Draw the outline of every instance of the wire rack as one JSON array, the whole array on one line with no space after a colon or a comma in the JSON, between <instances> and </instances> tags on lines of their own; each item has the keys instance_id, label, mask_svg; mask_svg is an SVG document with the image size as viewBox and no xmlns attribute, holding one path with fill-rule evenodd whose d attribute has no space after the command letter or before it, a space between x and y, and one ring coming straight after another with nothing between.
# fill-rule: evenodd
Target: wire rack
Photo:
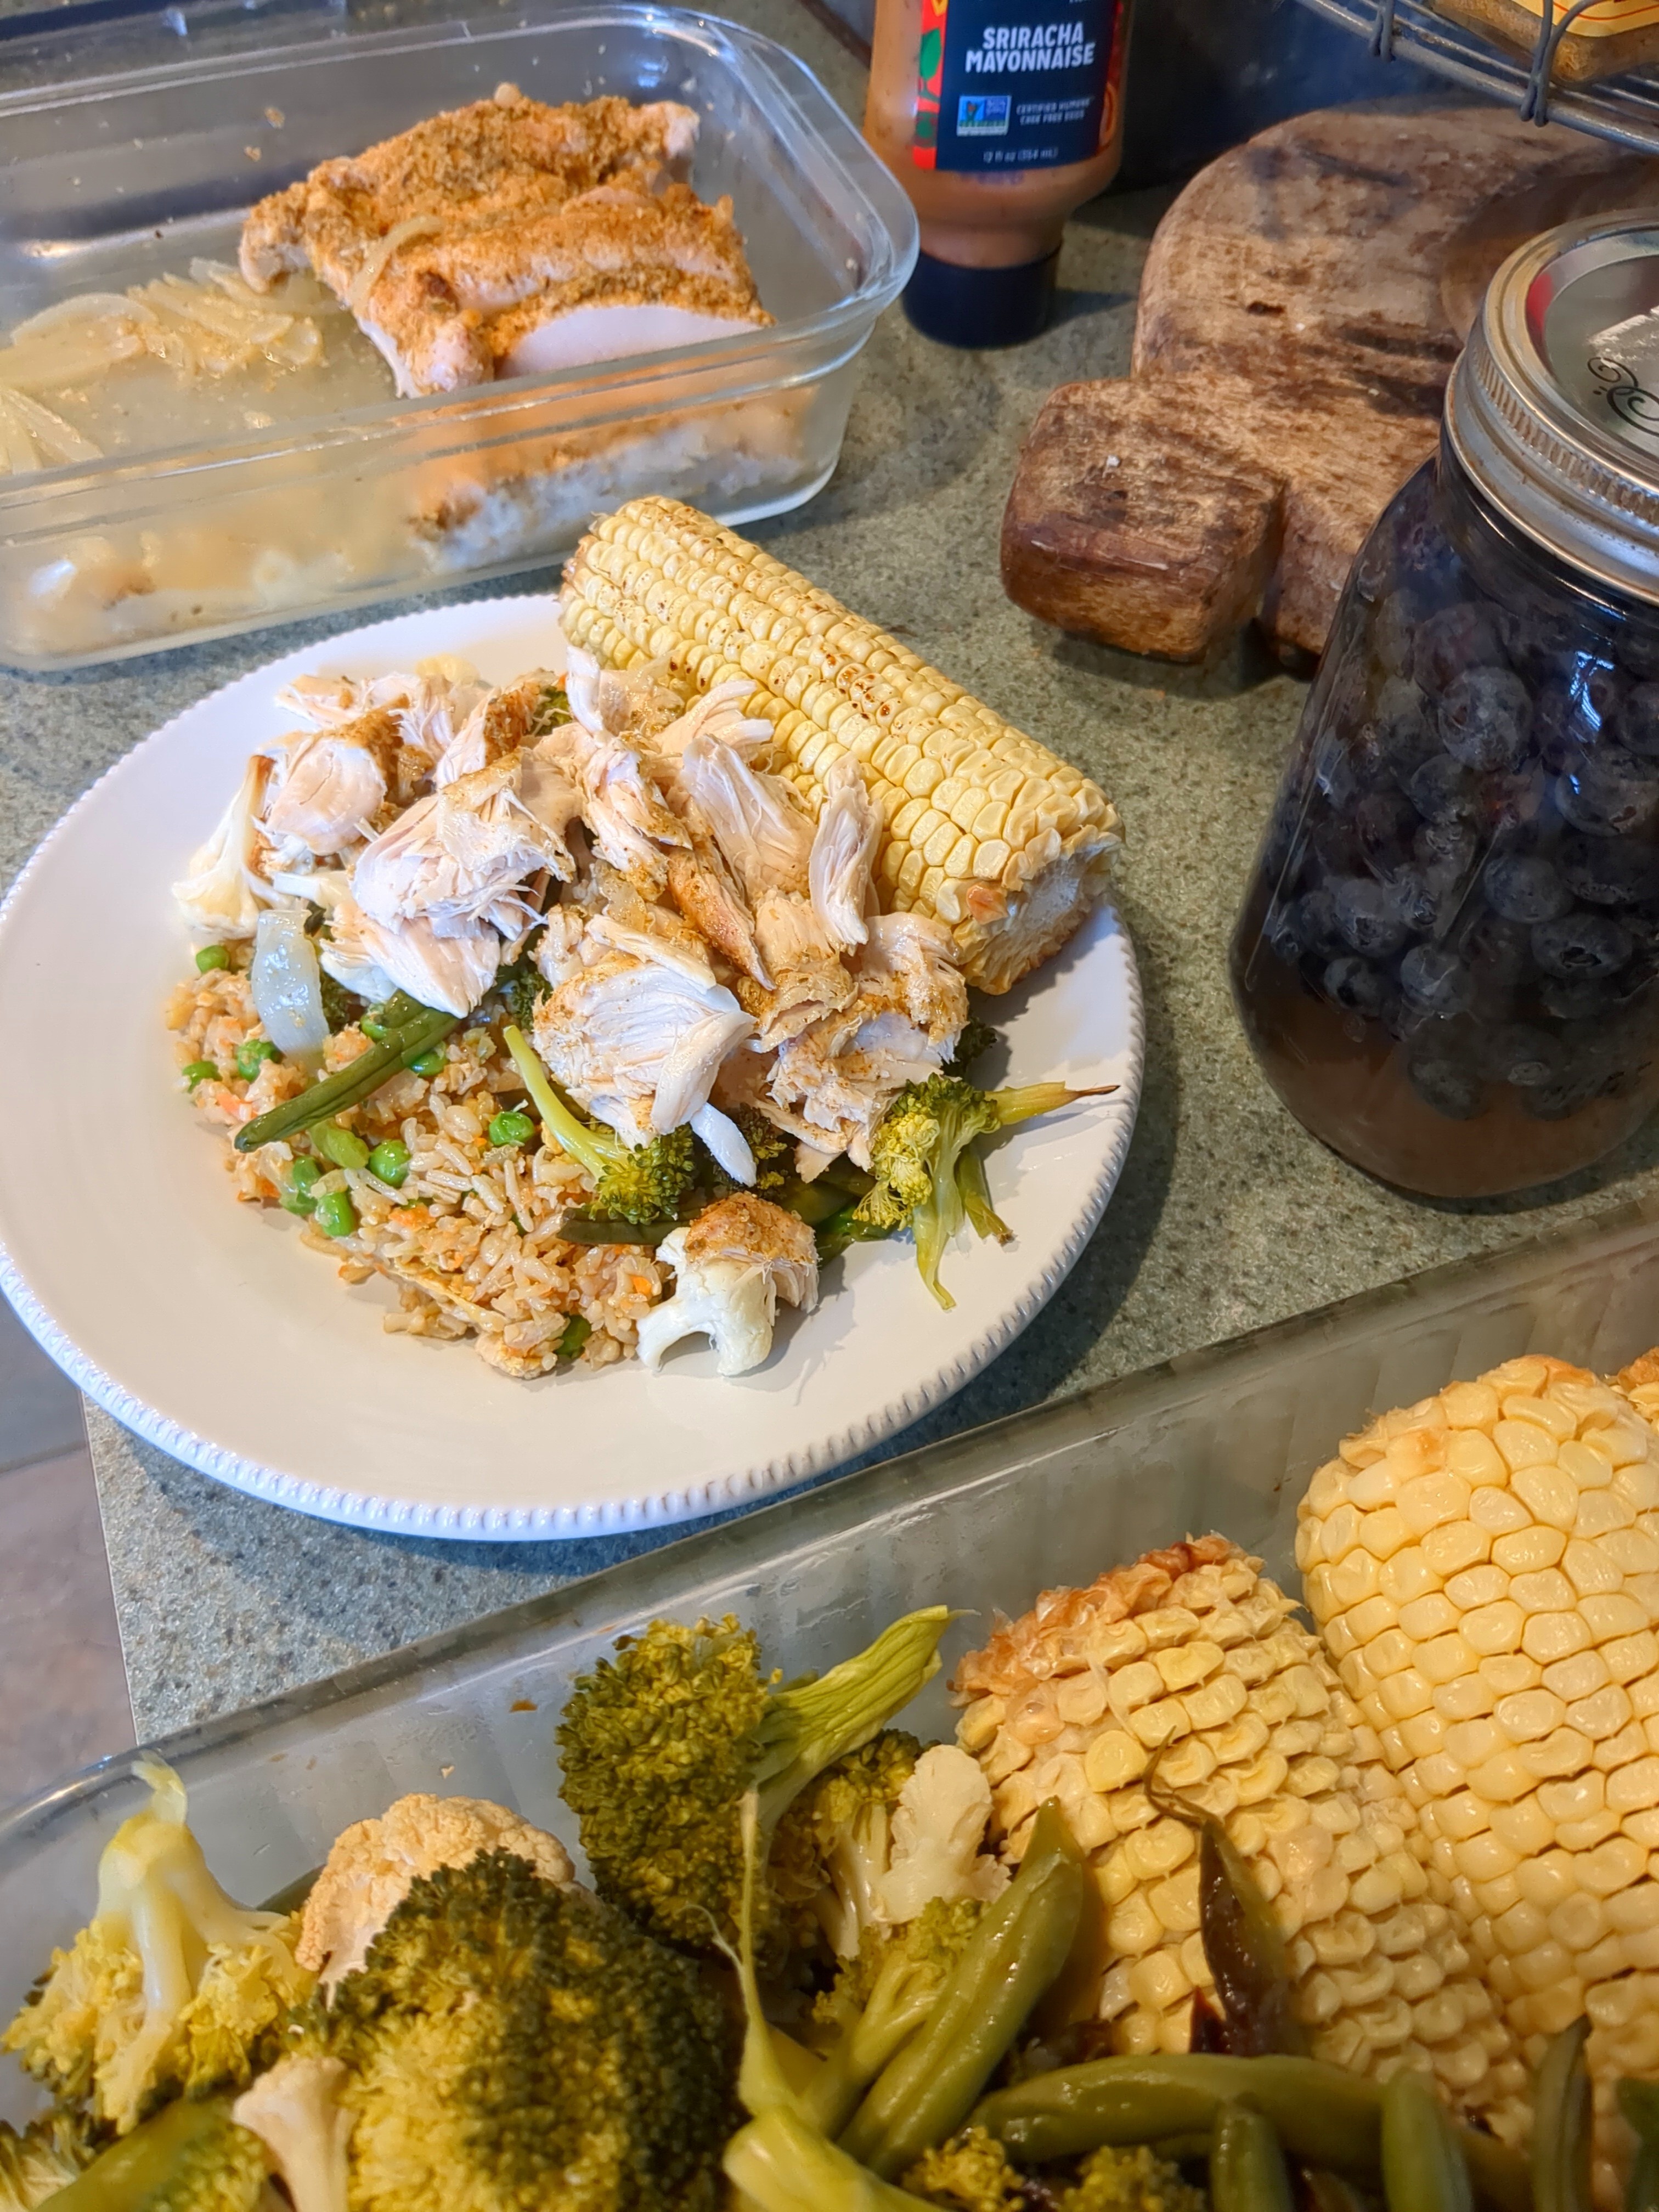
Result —
<instances>
[{"instance_id":1,"label":"wire rack","mask_svg":"<svg viewBox=\"0 0 1659 2212\"><path fill-rule=\"evenodd\" d=\"M1382 57L1409 60L1450 80L1502 100L1536 122L1555 121L1638 149L1659 153L1659 76L1634 73L1579 85L1555 84L1550 80L1555 46L1585 0L1556 20L1549 43L1529 58L1497 45L1473 29L1434 13L1418 0L1304 0L1313 10L1367 40Z\"/></svg>"}]
</instances>

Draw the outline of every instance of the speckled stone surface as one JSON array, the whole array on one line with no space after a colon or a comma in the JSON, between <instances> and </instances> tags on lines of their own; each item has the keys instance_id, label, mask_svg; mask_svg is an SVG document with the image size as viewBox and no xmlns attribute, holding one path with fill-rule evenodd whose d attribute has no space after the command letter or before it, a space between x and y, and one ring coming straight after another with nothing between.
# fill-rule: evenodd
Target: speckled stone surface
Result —
<instances>
[{"instance_id":1,"label":"speckled stone surface","mask_svg":"<svg viewBox=\"0 0 1659 2212\"><path fill-rule=\"evenodd\" d=\"M1163 196L1099 202L1073 224L1062 263L1060 319L1041 342L1015 354L953 354L919 340L895 310L874 334L838 476L812 506L755 534L1091 772L1118 802L1128 826L1120 899L1141 959L1150 1015L1147 1080L1138 1132L1117 1198L1071 1279L1032 1329L964 1392L891 1446L893 1453L1447 1259L1491 1249L1655 1183L1659 1141L1651 1126L1601 1169L1528 1201L1459 1206L1415 1201L1369 1182L1304 1135L1257 1076L1230 1007L1223 965L1228 931L1304 692L1244 645L1229 665L1199 676L1114 655L1047 631L1008 605L997 580L998 524L1021 434L1055 381L1127 369L1138 272ZM660 1534L527 1547L448 1546L332 1529L222 1491L93 1415L92 1436L137 1727L142 1737L266 1694L525 1596L651 1544ZM52 681L0 676L0 865L8 878L61 810L126 747L185 703L264 659L365 617L356 616ZM724 9L787 36L853 111L862 97L855 64L789 0L723 0Z\"/></svg>"}]
</instances>

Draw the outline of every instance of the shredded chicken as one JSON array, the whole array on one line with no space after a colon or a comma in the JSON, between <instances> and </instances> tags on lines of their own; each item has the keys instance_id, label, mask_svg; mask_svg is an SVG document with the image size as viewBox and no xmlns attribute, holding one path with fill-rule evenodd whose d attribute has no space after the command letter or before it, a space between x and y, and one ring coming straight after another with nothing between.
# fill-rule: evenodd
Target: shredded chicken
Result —
<instances>
[{"instance_id":1,"label":"shredded chicken","mask_svg":"<svg viewBox=\"0 0 1659 2212\"><path fill-rule=\"evenodd\" d=\"M478 1006L493 983L505 951L501 937L484 922L454 922L441 937L425 915L408 918L392 928L368 916L353 896L337 902L331 916L331 937L320 950L321 965L344 988L372 1001L383 1000L401 989L424 1006L463 1016Z\"/></svg>"},{"instance_id":2,"label":"shredded chicken","mask_svg":"<svg viewBox=\"0 0 1659 2212\"><path fill-rule=\"evenodd\" d=\"M533 1044L555 1076L585 1108L632 1145L684 1125L706 1103L720 1062L753 1030L754 1024L729 991L715 982L702 983L660 960L612 951L577 970L540 1002L534 1018Z\"/></svg>"},{"instance_id":3,"label":"shredded chicken","mask_svg":"<svg viewBox=\"0 0 1659 2212\"><path fill-rule=\"evenodd\" d=\"M390 710L378 706L331 726L283 737L264 750L272 763L261 819L262 827L283 861L296 856L291 848L320 857L333 854L372 834L373 819L386 796L389 777L395 778L400 738L398 722Z\"/></svg>"},{"instance_id":4,"label":"shredded chicken","mask_svg":"<svg viewBox=\"0 0 1659 2212\"><path fill-rule=\"evenodd\" d=\"M761 1044L769 1048L781 1043L845 1006L853 1000L855 986L813 903L796 894L776 890L761 897L755 915L756 937L761 957L774 980L771 990L745 982L739 995L757 1022Z\"/></svg>"},{"instance_id":5,"label":"shredded chicken","mask_svg":"<svg viewBox=\"0 0 1659 2212\"><path fill-rule=\"evenodd\" d=\"M549 874L567 881L574 866L563 832L580 812L580 793L538 763L527 799L524 787L526 755L514 751L416 801L358 857L352 875L352 894L364 915L389 930L424 916L439 939L486 921L510 940L534 924L539 911L525 896L528 879Z\"/></svg>"},{"instance_id":6,"label":"shredded chicken","mask_svg":"<svg viewBox=\"0 0 1659 2212\"><path fill-rule=\"evenodd\" d=\"M869 796L859 763L849 755L843 755L830 765L825 778L825 799L817 819L809 863L809 882L812 907L831 945L849 951L866 942L866 913L874 907L872 873L881 830L880 816Z\"/></svg>"},{"instance_id":7,"label":"shredded chicken","mask_svg":"<svg viewBox=\"0 0 1659 2212\"><path fill-rule=\"evenodd\" d=\"M708 205L670 171L690 155L699 123L693 111L668 100L636 106L615 95L554 108L503 84L492 99L438 115L359 155L323 162L301 182L258 203L246 220L240 252L242 276L258 292L287 271L309 267L340 297L392 367L400 392L434 392L707 340L770 323L757 296L728 198Z\"/></svg>"},{"instance_id":8,"label":"shredded chicken","mask_svg":"<svg viewBox=\"0 0 1659 2212\"><path fill-rule=\"evenodd\" d=\"M641 1318L638 1334L639 1354L648 1366L658 1367L667 1350L690 1334L708 1335L715 1345L717 1370L723 1377L740 1375L763 1364L771 1351L778 1299L808 1311L817 1304L818 1284L817 1250L812 1231L799 1217L749 1194L738 1194L704 1211L686 1228L674 1231L658 1249L658 1259L676 1269L675 1294Z\"/></svg>"},{"instance_id":9,"label":"shredded chicken","mask_svg":"<svg viewBox=\"0 0 1659 2212\"><path fill-rule=\"evenodd\" d=\"M693 738L680 752L680 786L708 824L720 853L752 907L772 890L806 895L814 828L787 783L752 769L736 748L705 733Z\"/></svg>"}]
</instances>

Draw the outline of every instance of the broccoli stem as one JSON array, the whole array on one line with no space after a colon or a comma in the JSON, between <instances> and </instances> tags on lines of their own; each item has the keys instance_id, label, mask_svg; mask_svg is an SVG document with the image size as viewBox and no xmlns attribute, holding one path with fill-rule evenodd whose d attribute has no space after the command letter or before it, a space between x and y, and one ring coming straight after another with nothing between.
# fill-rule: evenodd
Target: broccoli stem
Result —
<instances>
[{"instance_id":1,"label":"broccoli stem","mask_svg":"<svg viewBox=\"0 0 1659 2212\"><path fill-rule=\"evenodd\" d=\"M904 2045L879 2075L842 2137L843 2148L884 2179L893 2179L961 2127L989 2077L1064 1965L1082 1915L1088 1881L1085 1863L1056 1802L1041 1807L1018 1873L1003 1899L985 1914L952 1967L921 2032Z\"/></svg>"},{"instance_id":2,"label":"broccoli stem","mask_svg":"<svg viewBox=\"0 0 1659 2212\"><path fill-rule=\"evenodd\" d=\"M564 1241L585 1245L629 1244L655 1247L683 1224L676 1218L665 1217L641 1223L593 1216L583 1210L567 1212L559 1224L559 1235Z\"/></svg>"},{"instance_id":3,"label":"broccoli stem","mask_svg":"<svg viewBox=\"0 0 1659 2212\"><path fill-rule=\"evenodd\" d=\"M771 1697L757 1733L758 1755L753 1774L763 1832L769 1835L791 1802L826 1765L866 1744L931 1680L940 1666L937 1646L953 1614L946 1606L934 1606L913 1612L889 1626L864 1651L836 1666L821 1678L784 1687Z\"/></svg>"},{"instance_id":4,"label":"broccoli stem","mask_svg":"<svg viewBox=\"0 0 1659 2212\"><path fill-rule=\"evenodd\" d=\"M1022 1086L1016 1086L986 1094L997 1110L999 1128L1012 1127L1024 1121L1057 1109L1079 1098L1110 1095L1119 1087L1113 1084L1074 1089L1055 1080Z\"/></svg>"},{"instance_id":5,"label":"broccoli stem","mask_svg":"<svg viewBox=\"0 0 1659 2212\"><path fill-rule=\"evenodd\" d=\"M748 2124L726 2145L723 2168L744 2202L765 2212L921 2212L927 2203L872 2174L787 2106L776 2106Z\"/></svg>"},{"instance_id":6,"label":"broccoli stem","mask_svg":"<svg viewBox=\"0 0 1659 2212\"><path fill-rule=\"evenodd\" d=\"M844 1206L817 1226L815 1233L819 1263L821 1267L843 1254L854 1243L865 1241L884 1241L896 1233L894 1228L877 1225L857 1217L856 1201Z\"/></svg>"},{"instance_id":7,"label":"broccoli stem","mask_svg":"<svg viewBox=\"0 0 1659 2212\"><path fill-rule=\"evenodd\" d=\"M800 2096L804 2110L829 2135L838 2136L852 2118L866 2089L927 2020L940 1993L940 1980L919 1970L902 1945L896 1946L878 1972L861 2015L846 2032Z\"/></svg>"},{"instance_id":8,"label":"broccoli stem","mask_svg":"<svg viewBox=\"0 0 1659 2212\"><path fill-rule=\"evenodd\" d=\"M961 1153L955 1170L958 1191L967 1218L981 1238L992 1237L1000 1243L1010 1242L1012 1232L993 1207L983 1159L971 1146Z\"/></svg>"},{"instance_id":9,"label":"broccoli stem","mask_svg":"<svg viewBox=\"0 0 1659 2212\"><path fill-rule=\"evenodd\" d=\"M286 1138L359 1103L458 1027L460 1018L441 1010L421 1007L401 994L389 1006L403 1006L415 1010L388 1028L382 1040L350 1063L243 1127L234 1137L234 1149L245 1152Z\"/></svg>"},{"instance_id":10,"label":"broccoli stem","mask_svg":"<svg viewBox=\"0 0 1659 2212\"><path fill-rule=\"evenodd\" d=\"M543 1063L516 1025L507 1024L502 1030L502 1038L542 1119L544 1137L579 1163L597 1182L607 1168L616 1165L623 1150L615 1138L605 1139L579 1119L556 1089Z\"/></svg>"}]
</instances>

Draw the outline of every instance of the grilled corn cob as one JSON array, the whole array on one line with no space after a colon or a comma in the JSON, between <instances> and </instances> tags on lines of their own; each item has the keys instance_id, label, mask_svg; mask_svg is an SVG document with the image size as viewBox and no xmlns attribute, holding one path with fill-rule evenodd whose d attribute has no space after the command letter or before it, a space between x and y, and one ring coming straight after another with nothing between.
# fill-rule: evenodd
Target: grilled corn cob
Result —
<instances>
[{"instance_id":1,"label":"grilled corn cob","mask_svg":"<svg viewBox=\"0 0 1659 2212\"><path fill-rule=\"evenodd\" d=\"M775 764L816 817L829 766L847 751L857 757L884 825L877 871L883 906L933 916L951 928L969 981L999 993L1060 948L1103 893L1110 854L1121 842L1117 813L1097 787L887 635L769 556L693 508L663 498L642 498L599 520L566 568L562 615L568 639L612 667L666 658L674 680L696 694L739 675L757 684L744 712L774 723Z\"/></svg>"},{"instance_id":2,"label":"grilled corn cob","mask_svg":"<svg viewBox=\"0 0 1659 2212\"><path fill-rule=\"evenodd\" d=\"M1651 1353L1611 1387L1561 1361L1525 1357L1375 1422L1315 1475L1301 1508L1297 1551L1310 1609L1338 1667L1413 1802L1445 1891L1530 2065L1537 2066L1550 2036L1588 2012L1597 2100L1598 2197L1607 2202L1628 2144L1613 2105L1618 2075L1659 2074L1659 1885L1652 1875L1659 1826L1659 1437L1644 1416L1659 1407L1659 1358Z\"/></svg>"},{"instance_id":3,"label":"grilled corn cob","mask_svg":"<svg viewBox=\"0 0 1659 2212\"><path fill-rule=\"evenodd\" d=\"M1403 2062L1432 2069L1449 2100L1512 2136L1524 2126L1524 2075L1510 2035L1415 1852L1413 1811L1316 1638L1291 1617L1294 1604L1233 1544L1212 1535L1157 1551L1079 1590L1054 1591L960 1666L953 1686L963 1711L958 1738L980 1760L994 1792L993 1825L1006 1855L1018 1857L1037 1804L1057 1796L1090 1862L1103 1901L1106 1970L1097 2008L1124 2053L1187 2049L1194 1990L1212 1987L1200 1933L1197 1839L1188 1824L1156 1809L1143 1786L1152 1754L1162 1746L1157 1783L1220 1819L1268 1899L1287 1941L1294 2007L1318 2056L1381 2079Z\"/></svg>"}]
</instances>

